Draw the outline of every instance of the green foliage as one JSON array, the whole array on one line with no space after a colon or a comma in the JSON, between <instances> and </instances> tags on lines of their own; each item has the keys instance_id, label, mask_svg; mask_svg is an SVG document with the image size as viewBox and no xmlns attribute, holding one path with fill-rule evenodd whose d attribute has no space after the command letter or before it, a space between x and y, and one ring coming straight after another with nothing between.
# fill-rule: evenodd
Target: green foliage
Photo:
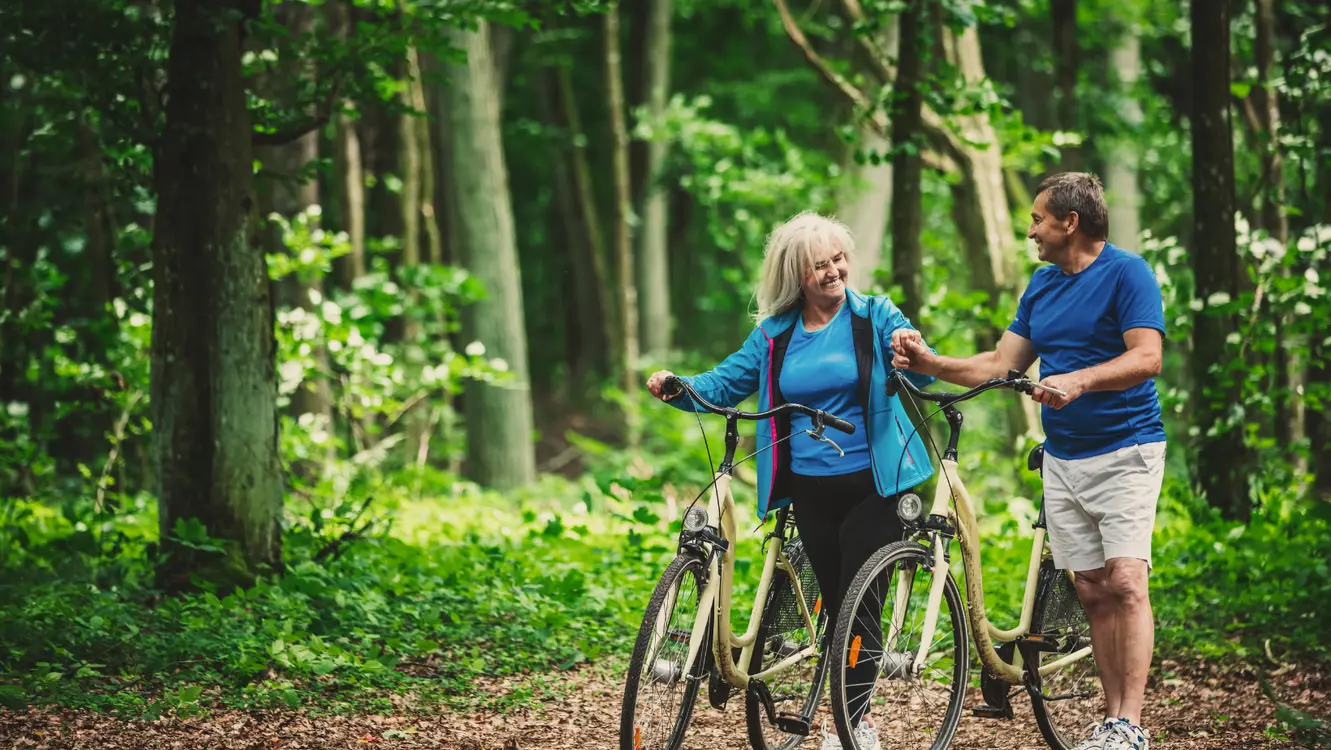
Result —
<instances>
[{"instance_id":1,"label":"green foliage","mask_svg":"<svg viewBox=\"0 0 1331 750\"><path fill-rule=\"evenodd\" d=\"M7 602L0 637L5 657L0 663L0 693L9 704L53 701L150 717L170 713L181 715L213 707L251 708L304 707L317 711L390 708L386 693L401 692L414 704L465 700L466 686L481 675L512 675L566 668L608 655L606 645L622 642L636 626L635 614L652 586L653 567L644 563L645 546L626 543L624 522L588 517L585 504L527 500L520 510L491 496L461 494L446 503L410 501L405 487L388 499L401 531L349 544L341 555L320 557L323 541L300 528L287 533L285 574L244 589L202 591L160 600L148 585L150 534L135 532L120 555L135 561L124 577L108 586L89 585L75 565L50 556L50 571L10 570L0 587ZM574 497L595 488L552 481L531 497ZM56 524L37 545L49 555L73 531L69 524Z\"/></svg>"}]
</instances>

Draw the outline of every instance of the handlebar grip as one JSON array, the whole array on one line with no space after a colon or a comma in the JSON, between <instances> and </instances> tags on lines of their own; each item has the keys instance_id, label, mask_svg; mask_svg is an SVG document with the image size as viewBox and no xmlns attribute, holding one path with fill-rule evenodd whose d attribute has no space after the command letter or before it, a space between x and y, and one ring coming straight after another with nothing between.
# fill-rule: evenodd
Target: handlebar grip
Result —
<instances>
[{"instance_id":1,"label":"handlebar grip","mask_svg":"<svg viewBox=\"0 0 1331 750\"><path fill-rule=\"evenodd\" d=\"M662 391L663 395L672 398L679 395L683 392L683 381L677 376L672 375L664 379L662 383Z\"/></svg>"},{"instance_id":2,"label":"handlebar grip","mask_svg":"<svg viewBox=\"0 0 1331 750\"><path fill-rule=\"evenodd\" d=\"M889 398L897 395L901 388L899 377L896 373L900 372L895 370L889 374L885 390L886 394Z\"/></svg>"},{"instance_id":3,"label":"handlebar grip","mask_svg":"<svg viewBox=\"0 0 1331 750\"><path fill-rule=\"evenodd\" d=\"M827 425L847 434L854 434L855 430L855 425L847 421L831 415L826 415Z\"/></svg>"}]
</instances>

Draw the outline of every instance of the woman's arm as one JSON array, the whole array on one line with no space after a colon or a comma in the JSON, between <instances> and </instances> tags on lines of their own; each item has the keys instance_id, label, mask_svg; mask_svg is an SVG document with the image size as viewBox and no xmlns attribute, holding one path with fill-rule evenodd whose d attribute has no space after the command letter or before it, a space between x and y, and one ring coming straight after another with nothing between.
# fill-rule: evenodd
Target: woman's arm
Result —
<instances>
[{"instance_id":1,"label":"woman's arm","mask_svg":"<svg viewBox=\"0 0 1331 750\"><path fill-rule=\"evenodd\" d=\"M758 390L762 359L766 352L767 338L760 328L755 328L742 347L711 370L695 376L681 378L689 383L701 397L715 405L725 407L735 407ZM673 374L665 370L652 374L647 383L648 390L655 396L684 411L695 411L696 407L690 398L668 398L661 389L664 378Z\"/></svg>"}]
</instances>

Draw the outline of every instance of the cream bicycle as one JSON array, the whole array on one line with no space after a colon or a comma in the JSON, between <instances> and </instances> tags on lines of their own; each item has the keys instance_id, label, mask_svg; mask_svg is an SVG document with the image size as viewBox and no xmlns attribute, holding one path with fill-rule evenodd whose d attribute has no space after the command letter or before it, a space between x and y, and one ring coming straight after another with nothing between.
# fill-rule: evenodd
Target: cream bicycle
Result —
<instances>
[{"instance_id":1,"label":"cream bicycle","mask_svg":"<svg viewBox=\"0 0 1331 750\"><path fill-rule=\"evenodd\" d=\"M701 409L726 417L725 454L711 485L703 491L709 498L706 508L693 504L684 514L677 556L667 565L649 601L635 644L627 676L620 725L620 750L674 750L681 748L703 680L708 682L709 701L715 708L724 705L733 691L744 691L749 742L757 750L791 750L809 734L827 676L821 650L826 622L816 581L797 535L789 507L777 511L775 529L765 536L763 568L745 633L734 633L731 622L736 530L735 507L730 487L740 420L762 420L794 410L809 415L815 427L808 435L825 442L824 426L851 433L855 426L825 412L796 404L784 404L766 412L750 413L715 406L702 399L686 382L673 377L665 380L666 393L687 393Z\"/></svg>"},{"instance_id":2,"label":"cream bicycle","mask_svg":"<svg viewBox=\"0 0 1331 750\"><path fill-rule=\"evenodd\" d=\"M898 514L911 530L907 540L883 547L864 564L850 584L828 650L836 664L831 670L833 716L844 748L863 750L850 730L866 713L873 716L883 748L948 748L957 730L970 680L970 633L983 665L979 689L985 704L975 709L977 717L1013 719L1011 696L1026 692L1040 730L1051 749L1065 750L1080 741L1088 728L1101 720L1101 691L1090 644L1089 625L1079 601L1071 573L1056 569L1047 549L1044 507L1036 520L1019 622L1013 629L1001 630L986 617L978 528L972 500L958 473L958 446L963 420L955 405L989 390L1008 387L1028 394L1041 386L1015 371L959 394L925 393L895 370L889 378L889 391L905 389L918 399L938 404L951 429L932 506L926 516L919 496L907 493L899 499ZM959 541L965 578L965 601L950 569L952 539ZM1028 459L1030 469L1040 469L1044 446L1037 446Z\"/></svg>"}]
</instances>

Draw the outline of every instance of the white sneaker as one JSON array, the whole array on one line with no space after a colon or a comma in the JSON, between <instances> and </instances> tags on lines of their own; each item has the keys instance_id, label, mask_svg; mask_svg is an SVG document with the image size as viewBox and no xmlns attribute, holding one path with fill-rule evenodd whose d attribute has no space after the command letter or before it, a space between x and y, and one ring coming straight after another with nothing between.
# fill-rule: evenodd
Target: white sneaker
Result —
<instances>
[{"instance_id":1,"label":"white sneaker","mask_svg":"<svg viewBox=\"0 0 1331 750\"><path fill-rule=\"evenodd\" d=\"M882 750L879 740L876 726L871 725L867 719L863 719L855 731L855 739L859 750Z\"/></svg>"},{"instance_id":2,"label":"white sneaker","mask_svg":"<svg viewBox=\"0 0 1331 750\"><path fill-rule=\"evenodd\" d=\"M827 725L825 721L822 727L822 742L820 746L820 750L843 750L843 746L838 736L835 731L829 733L827 730Z\"/></svg>"},{"instance_id":3,"label":"white sneaker","mask_svg":"<svg viewBox=\"0 0 1331 750\"><path fill-rule=\"evenodd\" d=\"M1113 725L1104 740L1103 750L1149 750L1149 740L1145 732L1140 726L1131 724L1125 720L1118 720Z\"/></svg>"},{"instance_id":4,"label":"white sneaker","mask_svg":"<svg viewBox=\"0 0 1331 750\"><path fill-rule=\"evenodd\" d=\"M862 721L855 729L855 742L859 750L882 750L876 727L871 725L867 719ZM819 750L843 750L843 746L836 732L828 732L824 722L822 734L822 743Z\"/></svg>"},{"instance_id":5,"label":"white sneaker","mask_svg":"<svg viewBox=\"0 0 1331 750\"><path fill-rule=\"evenodd\" d=\"M1089 737L1071 748L1071 750L1103 750L1104 744L1107 737L1112 731L1113 727L1121 720L1113 719L1106 719L1099 724L1094 726Z\"/></svg>"}]
</instances>

